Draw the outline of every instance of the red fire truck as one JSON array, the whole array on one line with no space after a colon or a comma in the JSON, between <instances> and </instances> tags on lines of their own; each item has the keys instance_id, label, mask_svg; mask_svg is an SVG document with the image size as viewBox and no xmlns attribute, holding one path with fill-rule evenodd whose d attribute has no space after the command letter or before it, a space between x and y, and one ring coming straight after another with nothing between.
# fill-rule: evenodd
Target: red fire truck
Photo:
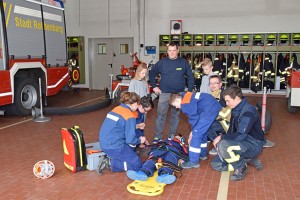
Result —
<instances>
[{"instance_id":1,"label":"red fire truck","mask_svg":"<svg viewBox=\"0 0 300 200\"><path fill-rule=\"evenodd\" d=\"M60 4L50 0L0 0L0 81L0 113L23 115L29 115L30 111L33 106L39 106L39 78L41 78L41 88L43 99L47 96L55 95L69 82L69 73L67 65L67 53L66 34L64 10Z\"/></svg>"}]
</instances>

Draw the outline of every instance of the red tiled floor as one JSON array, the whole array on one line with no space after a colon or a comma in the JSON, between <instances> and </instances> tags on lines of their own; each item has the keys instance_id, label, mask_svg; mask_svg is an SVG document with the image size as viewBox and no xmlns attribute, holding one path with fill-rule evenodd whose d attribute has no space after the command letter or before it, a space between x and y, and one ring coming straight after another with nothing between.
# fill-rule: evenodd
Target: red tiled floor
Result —
<instances>
[{"instance_id":1,"label":"red tiled floor","mask_svg":"<svg viewBox=\"0 0 300 200\"><path fill-rule=\"evenodd\" d=\"M218 191L221 174L212 170L210 164L213 157L209 156L207 161L202 161L200 169L184 170L183 175L174 184L166 186L164 193L156 197L148 197L129 193L125 187L131 182L124 173L112 173L108 170L100 177L95 171L85 171L74 173L67 170L63 164L63 153L60 129L64 127L68 128L78 124L83 131L86 143L98 141L98 132L106 113L110 111L114 105L100 110L79 115L64 116L52 115L50 122L40 123L33 122L30 117L17 117L0 116L0 161L1 165L0 194L1 199L113 199L209 199L216 199ZM300 199L300 149L298 148L300 139L300 112L293 114L287 112L285 98L268 98L268 109L272 113L273 123L271 131L265 136L276 143L275 148L265 148L260 157L265 168L260 172L251 166L245 179L239 182L229 182L227 199L288 199ZM104 92L96 91L82 91L78 92L62 92L57 96L48 98L48 106L70 106L102 96ZM33 165L38 161L44 159L50 160L55 164L56 170L54 176L45 180L35 179L32 171ZM148 113L145 132L151 142L155 123L156 108ZM191 132L186 117L182 114L178 132L186 136ZM253 104L261 99L256 97L249 97L249 101ZM86 104L91 104L100 100L97 99ZM16 121L21 123L12 126Z\"/></svg>"}]
</instances>

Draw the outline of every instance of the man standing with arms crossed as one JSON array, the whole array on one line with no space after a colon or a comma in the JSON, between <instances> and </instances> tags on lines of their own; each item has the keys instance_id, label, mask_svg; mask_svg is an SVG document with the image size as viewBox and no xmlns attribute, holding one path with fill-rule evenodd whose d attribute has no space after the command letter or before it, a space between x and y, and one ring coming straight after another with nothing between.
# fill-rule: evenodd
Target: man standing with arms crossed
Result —
<instances>
[{"instance_id":1,"label":"man standing with arms crossed","mask_svg":"<svg viewBox=\"0 0 300 200\"><path fill-rule=\"evenodd\" d=\"M173 43L169 43L167 51L168 57L164 58L157 62L151 70L149 74L149 78L154 92L159 95L159 100L158 105L155 131L153 143L157 143L162 137L166 119L167 114L169 107L169 98L170 94L175 93L184 92L187 78L187 83L188 91L193 91L194 81L193 74L190 66L186 60L180 57L178 57L179 49L177 45ZM176 132L178 127L179 121L180 110L179 110L172 106L171 109L170 123L169 126L168 140L171 140ZM160 79L159 88L156 84L156 80L155 79L158 74L160 74Z\"/></svg>"}]
</instances>

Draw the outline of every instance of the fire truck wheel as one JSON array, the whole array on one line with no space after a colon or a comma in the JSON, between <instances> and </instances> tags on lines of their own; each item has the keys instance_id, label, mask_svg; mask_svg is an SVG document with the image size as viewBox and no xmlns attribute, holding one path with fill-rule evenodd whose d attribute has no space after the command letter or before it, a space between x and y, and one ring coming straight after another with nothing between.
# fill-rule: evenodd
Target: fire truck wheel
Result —
<instances>
[{"instance_id":1,"label":"fire truck wheel","mask_svg":"<svg viewBox=\"0 0 300 200\"><path fill-rule=\"evenodd\" d=\"M290 92L288 99L288 112L293 113L297 112L297 108L293 106L291 106L291 94Z\"/></svg>"},{"instance_id":2,"label":"fire truck wheel","mask_svg":"<svg viewBox=\"0 0 300 200\"><path fill-rule=\"evenodd\" d=\"M35 106L39 107L38 94L38 82L33 79L21 79L16 81L17 82L15 90L14 105L18 115L30 115L31 113L31 108Z\"/></svg>"}]
</instances>

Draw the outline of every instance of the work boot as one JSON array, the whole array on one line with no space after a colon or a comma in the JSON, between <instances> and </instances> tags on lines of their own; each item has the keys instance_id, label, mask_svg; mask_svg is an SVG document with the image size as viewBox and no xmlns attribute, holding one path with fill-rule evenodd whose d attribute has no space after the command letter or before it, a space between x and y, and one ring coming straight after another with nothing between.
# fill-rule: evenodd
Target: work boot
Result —
<instances>
[{"instance_id":1,"label":"work boot","mask_svg":"<svg viewBox=\"0 0 300 200\"><path fill-rule=\"evenodd\" d=\"M99 163L96 169L96 172L99 174L97 175L101 175L103 174L103 170L106 169L110 169L110 163L109 159L106 155L104 156L100 156L99 161Z\"/></svg>"},{"instance_id":2,"label":"work boot","mask_svg":"<svg viewBox=\"0 0 300 200\"><path fill-rule=\"evenodd\" d=\"M199 168L200 166L200 164L199 163L195 163L190 161L188 161L183 163L182 162L181 167L185 169L195 168Z\"/></svg>"},{"instance_id":3,"label":"work boot","mask_svg":"<svg viewBox=\"0 0 300 200\"><path fill-rule=\"evenodd\" d=\"M201 155L200 160L207 160L208 157L206 156L202 156Z\"/></svg>"},{"instance_id":4,"label":"work boot","mask_svg":"<svg viewBox=\"0 0 300 200\"><path fill-rule=\"evenodd\" d=\"M144 181L148 180L148 177L145 172L141 171L137 171L129 170L126 172L127 177L131 179L132 180L137 180Z\"/></svg>"},{"instance_id":5,"label":"work boot","mask_svg":"<svg viewBox=\"0 0 300 200\"><path fill-rule=\"evenodd\" d=\"M175 182L176 181L176 177L173 175L167 174L164 174L157 176L156 180L158 183L171 184Z\"/></svg>"},{"instance_id":6,"label":"work boot","mask_svg":"<svg viewBox=\"0 0 300 200\"><path fill-rule=\"evenodd\" d=\"M263 167L262 163L259 159L255 158L251 159L249 159L247 160L247 164L254 166L258 171L261 171Z\"/></svg>"},{"instance_id":7,"label":"work boot","mask_svg":"<svg viewBox=\"0 0 300 200\"><path fill-rule=\"evenodd\" d=\"M247 170L247 165L244 165L244 166L240 168L235 170L233 174L230 176L230 180L234 181L238 181L244 179L245 175L246 176L248 169Z\"/></svg>"},{"instance_id":8,"label":"work boot","mask_svg":"<svg viewBox=\"0 0 300 200\"><path fill-rule=\"evenodd\" d=\"M210 155L217 155L218 153L216 149L217 148L212 148L209 152Z\"/></svg>"}]
</instances>

